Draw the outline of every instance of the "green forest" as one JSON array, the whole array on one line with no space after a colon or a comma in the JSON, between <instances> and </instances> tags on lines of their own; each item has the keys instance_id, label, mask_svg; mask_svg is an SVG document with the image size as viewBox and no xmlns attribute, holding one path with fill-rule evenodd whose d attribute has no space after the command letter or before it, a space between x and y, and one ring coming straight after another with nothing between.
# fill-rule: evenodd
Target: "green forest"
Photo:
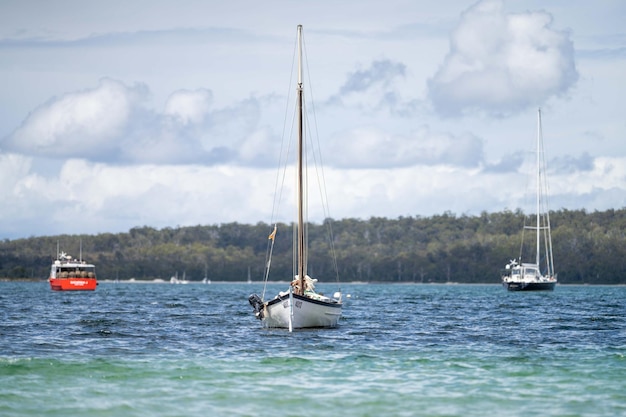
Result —
<instances>
[{"instance_id":1,"label":"green forest","mask_svg":"<svg viewBox=\"0 0 626 417\"><path fill-rule=\"evenodd\" d=\"M353 282L440 283L499 283L501 270L509 260L520 256L523 226L532 222L522 211L508 211L471 216L446 213L429 217L415 217L327 220L320 224L309 224L307 230L309 241L309 274L323 281ZM126 233L87 235L64 235L5 240L0 243L0 278L47 280L51 262L56 258L57 247L77 258L82 247L82 259L96 265L98 280L130 279L141 280L168 279L175 274L184 274L188 280L199 281L206 277L213 281L246 281L249 273L253 281L262 280L272 225L261 223L251 225L236 223L157 229L146 226L133 228ZM550 212L555 269L561 284L626 284L626 209L589 212L563 209ZM273 251L271 280L288 280L292 273L292 225L279 224ZM337 266L336 270L330 251L331 246L334 250ZM332 230L332 242L328 235L328 230Z\"/></svg>"}]
</instances>

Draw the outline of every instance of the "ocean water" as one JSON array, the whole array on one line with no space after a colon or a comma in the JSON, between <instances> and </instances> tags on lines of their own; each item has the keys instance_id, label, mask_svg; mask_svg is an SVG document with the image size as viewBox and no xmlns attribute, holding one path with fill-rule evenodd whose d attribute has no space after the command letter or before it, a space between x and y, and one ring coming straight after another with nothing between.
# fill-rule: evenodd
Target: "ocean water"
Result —
<instances>
[{"instance_id":1,"label":"ocean water","mask_svg":"<svg viewBox=\"0 0 626 417\"><path fill-rule=\"evenodd\" d=\"M51 292L46 283L0 283L0 416L323 416L626 416L626 287L558 286L553 293L512 293L496 285L342 285L344 295L349 294L339 328L293 332L262 329L246 299L250 293L262 291L261 284L181 284L101 283L95 292ZM270 295L286 286L272 284L268 290Z\"/></svg>"}]
</instances>

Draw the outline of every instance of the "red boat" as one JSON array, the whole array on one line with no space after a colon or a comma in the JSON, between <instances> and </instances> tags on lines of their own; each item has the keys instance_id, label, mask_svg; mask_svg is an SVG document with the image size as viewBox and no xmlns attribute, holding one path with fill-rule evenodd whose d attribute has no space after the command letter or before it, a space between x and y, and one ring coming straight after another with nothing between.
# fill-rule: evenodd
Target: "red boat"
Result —
<instances>
[{"instance_id":1,"label":"red boat","mask_svg":"<svg viewBox=\"0 0 626 417\"><path fill-rule=\"evenodd\" d=\"M51 271L49 280L52 291L91 291L95 290L98 284L96 279L95 266L87 263L81 260L74 259L62 251L51 267Z\"/></svg>"}]
</instances>

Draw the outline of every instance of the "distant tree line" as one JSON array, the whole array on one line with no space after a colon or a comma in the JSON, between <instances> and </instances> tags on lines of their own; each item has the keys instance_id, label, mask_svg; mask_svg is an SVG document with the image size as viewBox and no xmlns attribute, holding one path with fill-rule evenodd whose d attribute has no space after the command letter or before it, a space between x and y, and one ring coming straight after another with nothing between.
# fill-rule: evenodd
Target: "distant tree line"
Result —
<instances>
[{"instance_id":1,"label":"distant tree line","mask_svg":"<svg viewBox=\"0 0 626 417\"><path fill-rule=\"evenodd\" d=\"M340 281L389 282L426 282L496 283L500 281L500 271L509 260L518 256L522 247L522 226L533 221L520 210L507 212L485 213L476 216L456 215L448 212L430 217L402 217L395 219L376 217L365 220L351 218L308 225L310 275L325 281L334 281L337 273ZM99 279L169 280L175 274L197 281L207 278L216 281L244 281L250 276L253 281L262 280L272 224L260 223L253 225L230 223L227 224L157 229L145 226L133 228L128 233L88 235L64 235L0 241L0 277L12 279L47 279L51 263L56 257L57 246L78 259L81 246L83 259L95 264ZM626 209L589 212L563 209L550 214L556 271L560 282L566 284L626 284ZM288 280L292 273L292 240L291 225L279 224L272 259L272 278ZM329 251L332 245L336 254L338 274ZM330 227L333 233L332 243L325 232Z\"/></svg>"}]
</instances>

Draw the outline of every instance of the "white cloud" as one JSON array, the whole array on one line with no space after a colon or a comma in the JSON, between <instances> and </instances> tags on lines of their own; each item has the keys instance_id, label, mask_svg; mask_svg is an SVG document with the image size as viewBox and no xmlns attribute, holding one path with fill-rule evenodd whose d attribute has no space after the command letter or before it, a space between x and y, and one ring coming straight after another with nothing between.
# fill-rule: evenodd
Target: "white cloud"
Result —
<instances>
[{"instance_id":1,"label":"white cloud","mask_svg":"<svg viewBox=\"0 0 626 417\"><path fill-rule=\"evenodd\" d=\"M416 166L382 170L378 169L327 170L330 188L327 194L341 198L331 198L330 207L334 218L379 216L394 217L402 215L431 215L449 211L458 214L477 214L483 211L494 212L507 208L513 210L520 208L528 213L534 210L534 196L526 167L522 167L517 171L504 173L484 171L479 168L437 165L433 166ZM550 192L550 208L587 209L602 210L626 207L626 158L597 158L592 171L564 172L548 177Z\"/></svg>"},{"instance_id":2,"label":"white cloud","mask_svg":"<svg viewBox=\"0 0 626 417\"><path fill-rule=\"evenodd\" d=\"M403 93L406 89L406 76L407 69L405 64L386 59L382 60L375 60L365 69L360 68L348 74L346 80L337 93L333 95L328 99L326 104L344 107L357 110L369 116L382 113L400 117L409 117L414 115L419 105L419 101L414 98L407 98Z\"/></svg>"},{"instance_id":3,"label":"white cloud","mask_svg":"<svg viewBox=\"0 0 626 417\"><path fill-rule=\"evenodd\" d=\"M124 231L136 226L146 225L158 227L240 221L254 221L271 218L271 194L274 178L274 170L258 171L240 167L184 165L153 165L113 166L101 163L91 163L84 160L72 159L65 162L58 176L45 178L39 175L22 172L20 176L3 185L7 203L0 207L0 228L6 236L21 228L20 223L28 222L38 225L37 234L90 233ZM2 169L18 168L25 163L15 156L9 158L5 156L0 162ZM254 216L250 216L249 207L255 207Z\"/></svg>"},{"instance_id":4,"label":"white cloud","mask_svg":"<svg viewBox=\"0 0 626 417\"><path fill-rule=\"evenodd\" d=\"M564 94L578 79L574 56L574 48L568 32L552 29L552 16L546 12L505 13L501 0L482 0L463 13L460 22L451 36L450 50L439 70L428 82L429 96L438 112L445 115L455 115L476 110L495 115L505 115L538 105L551 97Z\"/></svg>"},{"instance_id":5,"label":"white cloud","mask_svg":"<svg viewBox=\"0 0 626 417\"><path fill-rule=\"evenodd\" d=\"M560 170L557 175L549 178L550 189L560 194L581 195L585 193L590 193L595 190L609 190L615 188L622 189L626 189L626 158L622 157L598 157L590 163L586 162L583 169L574 171L564 170ZM591 169L586 165L592 164ZM621 207L617 205L614 207Z\"/></svg>"},{"instance_id":6,"label":"white cloud","mask_svg":"<svg viewBox=\"0 0 626 417\"><path fill-rule=\"evenodd\" d=\"M420 165L426 166L443 165L452 165L468 167L475 167L482 163L483 157L482 141L473 135L467 134L457 136L449 133L433 133L427 126L404 135L392 134L373 127L367 127L344 132L337 135L329 145L330 151L326 161L335 167L352 168L389 168Z\"/></svg>"},{"instance_id":7,"label":"white cloud","mask_svg":"<svg viewBox=\"0 0 626 417\"><path fill-rule=\"evenodd\" d=\"M164 114L176 118L183 124L195 123L196 124L201 123L209 113L212 101L212 94L210 90L203 89L193 91L181 90L173 93L168 99L165 106Z\"/></svg>"},{"instance_id":8,"label":"white cloud","mask_svg":"<svg viewBox=\"0 0 626 417\"><path fill-rule=\"evenodd\" d=\"M13 168L16 175L3 177L1 185L6 201L0 208L0 228L6 236L20 235L23 224L29 224L39 234L119 232L138 226L166 227L231 222L253 223L272 220L272 201L276 175L276 169L256 169L239 166L159 165L139 165L117 166L72 159L65 162L58 175L45 177L29 172L30 159L14 155L5 155L0 158L1 173L10 174ZM317 202L318 185L311 185L310 221L319 222L328 215L335 218L368 218L372 216L395 217L402 215L432 215L447 211L459 214L474 214L501 210L505 208L531 210L532 206L523 191L529 182L525 168L503 174L483 170L479 167L436 164L407 166L393 169L367 168L346 169L327 167L324 173L330 212L324 212ZM626 158L596 158L591 171L583 171L554 173L549 179L551 193L550 206L556 209L562 207L596 209L623 207L626 203ZM283 202L274 219L291 222L293 212L291 205L292 168L287 171L287 190L283 196Z\"/></svg>"},{"instance_id":9,"label":"white cloud","mask_svg":"<svg viewBox=\"0 0 626 417\"><path fill-rule=\"evenodd\" d=\"M109 79L102 79L97 88L68 94L51 100L33 111L22 124L3 144L5 149L32 155L40 155L48 157L84 157L100 159L105 155L109 155L117 148L119 138L125 131L142 100L146 97L147 89L142 85L127 87L120 82Z\"/></svg>"},{"instance_id":10,"label":"white cloud","mask_svg":"<svg viewBox=\"0 0 626 417\"><path fill-rule=\"evenodd\" d=\"M176 91L169 96L162 113L147 108L145 103L150 95L147 86L140 84L129 87L122 82L110 79L102 79L97 87L67 94L50 100L33 111L16 131L1 143L4 149L26 155L60 159L83 158L91 161L133 164L192 164L247 163L259 160L250 155L250 148L244 148L246 155L243 159L239 158L240 145L253 141L263 148L259 140L270 136L258 133L260 118L260 102L255 98L248 98L224 108L211 109L212 93L205 89Z\"/></svg>"},{"instance_id":11,"label":"white cloud","mask_svg":"<svg viewBox=\"0 0 626 417\"><path fill-rule=\"evenodd\" d=\"M378 60L373 62L369 68L364 70L358 70L350 74L346 82L340 89L340 94L346 94L352 92L358 92L366 90L377 84L385 85L389 85L395 77L405 77L406 66L401 63L392 62L388 60Z\"/></svg>"},{"instance_id":12,"label":"white cloud","mask_svg":"<svg viewBox=\"0 0 626 417\"><path fill-rule=\"evenodd\" d=\"M14 194L16 184L23 178L29 174L32 164L32 158L22 156L22 155L7 153L0 153L0 195L7 196Z\"/></svg>"}]
</instances>

